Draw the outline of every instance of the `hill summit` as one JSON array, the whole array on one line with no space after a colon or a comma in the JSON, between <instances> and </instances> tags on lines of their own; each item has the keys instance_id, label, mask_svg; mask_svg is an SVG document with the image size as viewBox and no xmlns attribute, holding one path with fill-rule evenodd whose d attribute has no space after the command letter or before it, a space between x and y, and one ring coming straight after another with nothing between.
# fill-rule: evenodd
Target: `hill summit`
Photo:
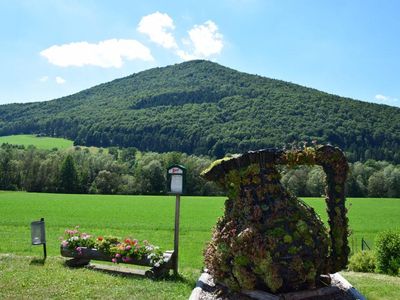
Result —
<instances>
[{"instance_id":1,"label":"hill summit","mask_svg":"<svg viewBox=\"0 0 400 300\"><path fill-rule=\"evenodd\" d=\"M400 162L400 108L363 102L333 95L295 84L240 72L209 61L196 60L161 68L155 68L96 86L69 96L49 101L20 104L9 104L0 106L0 135L35 133L72 139L77 145L98 146L133 146L141 150L162 152L176 151L220 157L227 153L233 153L269 147L282 147L293 142L314 140L339 146L346 151L350 160L361 160L372 158Z\"/></svg>"}]
</instances>

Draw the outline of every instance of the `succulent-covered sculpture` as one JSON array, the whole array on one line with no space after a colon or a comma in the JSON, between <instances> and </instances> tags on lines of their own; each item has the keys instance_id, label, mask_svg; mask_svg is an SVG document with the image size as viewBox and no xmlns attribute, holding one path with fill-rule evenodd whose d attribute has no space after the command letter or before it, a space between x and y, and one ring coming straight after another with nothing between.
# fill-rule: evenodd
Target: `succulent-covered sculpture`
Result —
<instances>
[{"instance_id":1,"label":"succulent-covered sculpture","mask_svg":"<svg viewBox=\"0 0 400 300\"><path fill-rule=\"evenodd\" d=\"M337 272L347 265L349 250L347 239L348 235L348 222L345 205L344 186L348 170L347 160L339 149L331 146L322 146L315 148L307 147L300 150L283 151L273 150L261 150L216 161L201 174L204 178L217 182L225 188L228 194L228 198L225 203L225 215L218 220L212 239L205 251L205 260L206 266L217 281L224 283L233 290L248 289L259 289L274 292L287 292L315 288L320 275ZM281 183L277 165L321 165L326 174L326 198L330 229L329 232L312 208L285 190Z\"/></svg>"}]
</instances>

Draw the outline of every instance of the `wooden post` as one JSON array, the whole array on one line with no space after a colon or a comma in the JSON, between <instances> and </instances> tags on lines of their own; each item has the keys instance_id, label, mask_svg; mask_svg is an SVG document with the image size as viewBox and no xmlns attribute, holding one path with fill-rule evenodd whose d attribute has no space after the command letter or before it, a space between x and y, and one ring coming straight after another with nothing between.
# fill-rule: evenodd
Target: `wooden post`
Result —
<instances>
[{"instance_id":1,"label":"wooden post","mask_svg":"<svg viewBox=\"0 0 400 300\"><path fill-rule=\"evenodd\" d=\"M46 241L44 241L43 245L44 259L45 261L47 257L47 256ZM41 218L40 221L44 222L44 218Z\"/></svg>"},{"instance_id":2,"label":"wooden post","mask_svg":"<svg viewBox=\"0 0 400 300\"><path fill-rule=\"evenodd\" d=\"M174 275L178 275L178 264L179 244L179 233L180 213L180 195L176 193L175 217L175 221L174 240L174 260L173 265L174 271Z\"/></svg>"}]
</instances>

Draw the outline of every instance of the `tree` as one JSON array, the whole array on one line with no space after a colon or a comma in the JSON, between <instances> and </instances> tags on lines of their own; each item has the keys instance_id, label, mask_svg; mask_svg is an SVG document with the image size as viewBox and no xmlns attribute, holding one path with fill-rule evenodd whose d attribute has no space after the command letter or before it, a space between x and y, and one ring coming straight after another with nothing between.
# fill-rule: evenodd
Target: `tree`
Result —
<instances>
[{"instance_id":1,"label":"tree","mask_svg":"<svg viewBox=\"0 0 400 300\"><path fill-rule=\"evenodd\" d=\"M119 180L118 180L117 176L109 171L105 170L101 170L98 174L95 179L90 190L91 190L92 193L109 194L113 194L116 192L118 185Z\"/></svg>"},{"instance_id":2,"label":"tree","mask_svg":"<svg viewBox=\"0 0 400 300\"><path fill-rule=\"evenodd\" d=\"M382 171L381 171L374 173L368 180L368 195L371 197L385 197L387 192L385 179L384 175Z\"/></svg>"},{"instance_id":3,"label":"tree","mask_svg":"<svg viewBox=\"0 0 400 300\"><path fill-rule=\"evenodd\" d=\"M321 167L315 167L313 168L312 168L308 175L308 178L306 183L306 187L310 196L321 197L319 196L324 195L325 187L325 173Z\"/></svg>"},{"instance_id":4,"label":"tree","mask_svg":"<svg viewBox=\"0 0 400 300\"><path fill-rule=\"evenodd\" d=\"M61 167L60 176L60 191L66 193L73 193L77 192L78 188L78 177L74 161L71 155L67 155Z\"/></svg>"}]
</instances>

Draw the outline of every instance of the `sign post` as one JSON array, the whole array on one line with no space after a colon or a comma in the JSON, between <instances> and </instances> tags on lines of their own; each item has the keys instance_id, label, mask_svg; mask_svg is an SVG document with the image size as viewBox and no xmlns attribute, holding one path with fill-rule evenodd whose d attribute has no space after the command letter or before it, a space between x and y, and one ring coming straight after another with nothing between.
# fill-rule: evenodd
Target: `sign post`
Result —
<instances>
[{"instance_id":1,"label":"sign post","mask_svg":"<svg viewBox=\"0 0 400 300\"><path fill-rule=\"evenodd\" d=\"M179 234L180 212L180 196L184 191L185 186L185 182L186 168L181 165L173 165L168 168L167 176L169 184L169 194L176 194L175 213L175 218L174 241L174 248L173 263L174 275L178 275L178 266L179 244Z\"/></svg>"}]
</instances>

